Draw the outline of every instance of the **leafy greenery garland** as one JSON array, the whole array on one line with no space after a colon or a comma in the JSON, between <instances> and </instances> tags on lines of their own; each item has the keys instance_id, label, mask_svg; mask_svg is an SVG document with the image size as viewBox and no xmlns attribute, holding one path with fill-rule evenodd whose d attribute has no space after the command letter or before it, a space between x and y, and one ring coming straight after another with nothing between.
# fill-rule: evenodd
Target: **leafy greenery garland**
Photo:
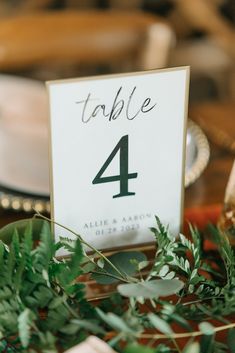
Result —
<instances>
[{"instance_id":1,"label":"leafy greenery garland","mask_svg":"<svg viewBox=\"0 0 235 353\"><path fill-rule=\"evenodd\" d=\"M212 236L220 255L216 257L216 262L204 254L201 237L197 229L191 227L191 240L180 234L178 239L173 238L168 230L156 217L157 227L151 229L155 237L156 249L154 260L150 262L143 253L135 251L123 251L107 257L101 252L85 242L79 234L72 232L76 238L75 242L63 237L57 244L53 240L48 219L37 214L40 218L12 223L0 230L0 275L0 352L51 353L62 352L82 341L90 334L94 334L105 340L117 351L123 353L165 353L170 352L211 353L235 352L235 322L230 318L235 312L235 255L225 235L220 233L216 228L211 227ZM78 278L87 273L101 285L117 283L117 290L115 294L94 306L85 297L85 286ZM71 255L68 259L56 259L56 252L62 248L68 250ZM219 331L226 331L227 344L220 342L217 337ZM93 256L84 252L83 244L93 251ZM187 339L185 347L181 348L180 339ZM214 327L210 321L215 320ZM35 244L36 239L40 240Z\"/></svg>"}]
</instances>

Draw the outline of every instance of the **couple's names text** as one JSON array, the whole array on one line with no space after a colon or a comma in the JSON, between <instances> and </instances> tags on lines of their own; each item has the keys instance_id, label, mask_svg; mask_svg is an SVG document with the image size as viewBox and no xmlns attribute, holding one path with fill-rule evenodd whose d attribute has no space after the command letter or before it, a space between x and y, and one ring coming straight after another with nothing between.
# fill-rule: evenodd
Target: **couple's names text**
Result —
<instances>
[{"instance_id":1,"label":"couple's names text","mask_svg":"<svg viewBox=\"0 0 235 353\"><path fill-rule=\"evenodd\" d=\"M91 93L88 94L85 100L77 101L76 104L79 104L82 108L82 122L87 123L89 122L98 115L100 115L108 119L108 121L116 120L123 112L128 120L133 120L142 113L145 114L149 112L156 107L156 103L151 103L151 98L147 97L148 98L143 99L141 103L137 103L134 99L137 87L133 87L132 91L127 99L123 98L120 98L123 89L122 85L117 91L112 102L111 109L108 109L107 104L101 103L103 104L94 104L94 101L97 101L97 99L92 97ZM138 109L135 108L138 106Z\"/></svg>"}]
</instances>

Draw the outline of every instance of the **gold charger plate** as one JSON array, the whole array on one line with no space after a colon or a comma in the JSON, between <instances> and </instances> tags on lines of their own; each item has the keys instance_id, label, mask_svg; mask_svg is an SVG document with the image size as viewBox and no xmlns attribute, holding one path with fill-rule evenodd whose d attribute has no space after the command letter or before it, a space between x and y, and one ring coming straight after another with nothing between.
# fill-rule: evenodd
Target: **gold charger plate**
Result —
<instances>
[{"instance_id":1,"label":"gold charger plate","mask_svg":"<svg viewBox=\"0 0 235 353\"><path fill-rule=\"evenodd\" d=\"M50 212L50 203L49 198L38 196L28 194L15 191L2 187L0 187L0 207L7 210L22 211L29 213L36 211L49 214ZM194 183L196 179L198 179L208 164L210 153L208 141L205 135L201 129L198 125L189 120L188 125L188 132L191 136L195 147L195 156L193 156L193 160L186 170L185 175L185 188Z\"/></svg>"}]
</instances>

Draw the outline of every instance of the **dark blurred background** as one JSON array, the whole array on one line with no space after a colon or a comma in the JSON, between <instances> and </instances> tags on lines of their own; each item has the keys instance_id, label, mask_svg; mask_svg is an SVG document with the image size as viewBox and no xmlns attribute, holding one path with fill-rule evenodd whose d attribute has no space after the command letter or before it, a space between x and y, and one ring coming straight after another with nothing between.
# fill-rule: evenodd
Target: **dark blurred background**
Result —
<instances>
[{"instance_id":1,"label":"dark blurred background","mask_svg":"<svg viewBox=\"0 0 235 353\"><path fill-rule=\"evenodd\" d=\"M235 0L229 0L108 0L0 0L0 15L3 20L23 16L33 15L43 12L65 12L69 10L73 12L100 11L122 12L130 15L136 11L145 16L149 14L156 17L156 22L164 22L165 26L169 26L171 33L162 33L160 49L156 47L156 51L151 53L152 57L160 55L161 46L164 46L164 59L154 61L145 67L127 63L129 57L119 59L119 65L107 65L107 62L96 61L94 56L93 63L79 62L68 65L53 65L44 63L35 67L23 67L19 69L14 67L2 68L2 71L25 75L44 80L48 79L104 73L130 71L138 69L187 65L191 65L191 84L190 97L192 102L204 101L210 99L235 99L235 72L234 68L235 56ZM144 39L139 38L139 46L143 47ZM130 32L133 31L130 18ZM112 40L115 44L115 32ZM0 25L0 41L1 39L1 23ZM138 33L138 25L134 28ZM60 39L55 37L54 40L58 41ZM0 58L0 71L1 69L1 56ZM70 25L68 20L66 27ZM96 38L101 41L106 39L102 39Z\"/></svg>"}]
</instances>

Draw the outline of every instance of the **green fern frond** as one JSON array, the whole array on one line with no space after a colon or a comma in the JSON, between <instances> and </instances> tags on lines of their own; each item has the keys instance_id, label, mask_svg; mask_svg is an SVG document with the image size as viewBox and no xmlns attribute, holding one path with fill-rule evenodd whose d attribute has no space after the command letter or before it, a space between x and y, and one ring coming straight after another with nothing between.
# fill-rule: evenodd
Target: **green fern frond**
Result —
<instances>
[{"instance_id":1,"label":"green fern frond","mask_svg":"<svg viewBox=\"0 0 235 353\"><path fill-rule=\"evenodd\" d=\"M31 334L31 329L35 316L32 311L27 308L25 308L25 310L19 315L18 319L18 323L19 335L22 345L24 348L28 347Z\"/></svg>"}]
</instances>

